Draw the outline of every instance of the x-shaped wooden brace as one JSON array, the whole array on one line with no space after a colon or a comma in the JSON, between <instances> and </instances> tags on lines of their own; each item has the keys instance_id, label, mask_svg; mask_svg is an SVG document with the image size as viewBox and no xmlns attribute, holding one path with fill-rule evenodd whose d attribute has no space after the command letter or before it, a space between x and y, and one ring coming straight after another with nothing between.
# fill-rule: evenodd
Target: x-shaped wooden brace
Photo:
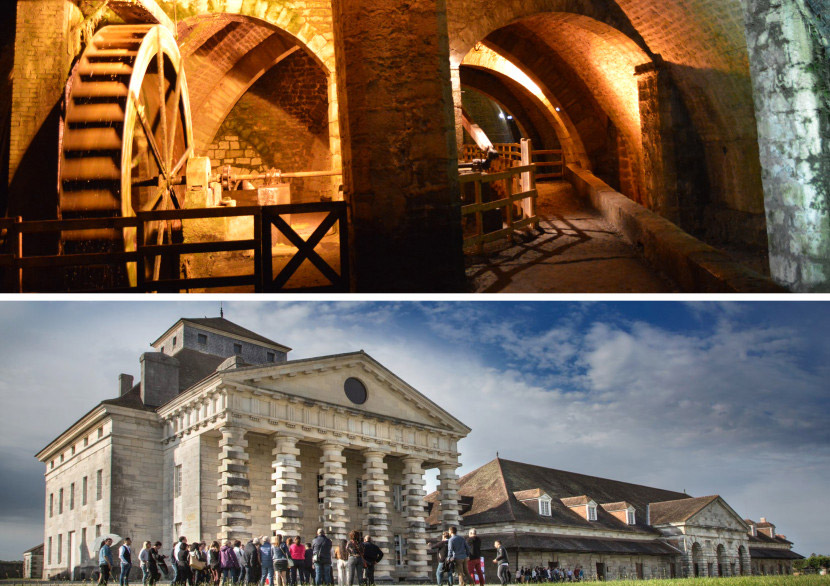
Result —
<instances>
[{"instance_id":1,"label":"x-shaped wooden brace","mask_svg":"<svg viewBox=\"0 0 830 586\"><path fill-rule=\"evenodd\" d=\"M340 277L322 257L314 250L325 235L338 220L338 216L331 211L312 234L307 241L297 234L285 220L277 214L271 215L264 212L263 215L299 250L295 254L270 284L274 290L279 290L284 286L306 258L334 285L339 281ZM271 262L269 254L267 262ZM270 248L270 239L267 244Z\"/></svg>"}]
</instances>

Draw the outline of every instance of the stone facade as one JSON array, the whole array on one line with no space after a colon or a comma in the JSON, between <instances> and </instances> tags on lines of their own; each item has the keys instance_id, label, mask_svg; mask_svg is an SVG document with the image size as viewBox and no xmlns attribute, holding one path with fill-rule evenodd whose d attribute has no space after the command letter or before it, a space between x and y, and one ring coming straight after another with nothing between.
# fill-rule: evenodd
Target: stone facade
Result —
<instances>
[{"instance_id":1,"label":"stone facade","mask_svg":"<svg viewBox=\"0 0 830 586\"><path fill-rule=\"evenodd\" d=\"M119 382L119 397L99 405L37 455L46 465L45 576L90 576L95 567L96 537L110 533L172 544L179 535L200 539L248 538L279 533L311 540L320 526L334 539L344 539L352 528L370 534L387 555L377 570L378 579L425 578L428 574L424 519L423 474L431 468L440 468L447 488L447 519L458 506L451 489L458 460L457 442L470 430L362 352L295 361L285 360L289 349L222 319L179 320L152 345L159 351L142 356L142 380L136 385L124 374ZM357 389L347 396L344 381Z\"/></svg>"}]
</instances>

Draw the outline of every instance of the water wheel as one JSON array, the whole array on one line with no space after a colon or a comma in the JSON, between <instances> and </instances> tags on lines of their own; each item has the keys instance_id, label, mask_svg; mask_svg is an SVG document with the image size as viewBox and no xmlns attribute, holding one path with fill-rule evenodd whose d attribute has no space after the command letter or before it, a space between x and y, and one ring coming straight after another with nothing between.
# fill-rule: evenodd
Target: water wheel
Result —
<instances>
[{"instance_id":1,"label":"water wheel","mask_svg":"<svg viewBox=\"0 0 830 586\"><path fill-rule=\"evenodd\" d=\"M139 211L184 208L185 187L180 182L193 145L189 102L182 60L174 35L162 25L109 25L96 33L74 68L67 89L66 110L60 149L59 214L62 219L121 217L133 216ZM137 234L135 228L63 231L61 244L65 253L104 252L128 252L136 250ZM75 287L110 288L136 284L136 262L108 268L106 275L91 269L69 276ZM181 241L181 225L174 222L145 223L143 244L154 244ZM178 277L178 259L169 259L163 263L158 256L146 264L145 278Z\"/></svg>"}]
</instances>

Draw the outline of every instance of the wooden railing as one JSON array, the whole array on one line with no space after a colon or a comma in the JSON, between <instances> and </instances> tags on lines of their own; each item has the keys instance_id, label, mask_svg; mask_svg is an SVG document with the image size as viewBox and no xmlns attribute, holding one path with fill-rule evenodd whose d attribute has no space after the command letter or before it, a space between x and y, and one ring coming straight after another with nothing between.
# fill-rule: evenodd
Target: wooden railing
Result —
<instances>
[{"instance_id":1,"label":"wooden railing","mask_svg":"<svg viewBox=\"0 0 830 586\"><path fill-rule=\"evenodd\" d=\"M128 263L135 263L137 279L136 285L105 289L110 292L177 292L185 290L227 287L252 287L255 292L349 292L349 256L347 230L347 206L344 201L332 202L140 212L134 217L94 219L26 221L19 218L0 218L0 232L5 234L5 253L0 255L0 266L6 274L4 290L26 292L26 275L39 270L72 267L122 267ZM245 217L253 218L253 237L248 239L201 242L172 243L156 245L138 244L137 250L128 252L100 252L76 254L24 255L26 240L37 234L49 234L57 236L64 231L113 229L120 230L131 228L136 230L136 241L141 244L149 222ZM253 251L253 272L244 274L174 279L146 279L145 266L153 266L155 258L231 251ZM330 283L321 286L286 288L286 284L307 258ZM274 229L298 250L274 277L274 257L272 253L272 233ZM282 216L325 213L321 222L307 240L300 236ZM325 235L336 225L339 238L339 272L315 250Z\"/></svg>"},{"instance_id":2,"label":"wooden railing","mask_svg":"<svg viewBox=\"0 0 830 586\"><path fill-rule=\"evenodd\" d=\"M462 225L466 225L468 216L474 216L475 232L463 240L464 249L475 248L477 253L481 253L485 243L503 238L512 239L514 232L531 224L535 229L540 221L536 213L537 192L535 186L535 164L512 167L504 171L492 173L473 173L459 175L461 186L473 184L473 203L461 206ZM483 200L484 186L495 182L502 182L504 197L488 201ZM497 223L502 228L486 231L484 218L487 213L492 214L498 210L505 210L497 213L502 216ZM522 211L520 215L515 217L514 203L519 203Z\"/></svg>"},{"instance_id":3,"label":"wooden railing","mask_svg":"<svg viewBox=\"0 0 830 586\"><path fill-rule=\"evenodd\" d=\"M536 179L556 178L560 179L564 177L564 164L563 151L560 149L545 149L541 150L532 150L533 161L539 168L546 167L552 168L552 171L538 173Z\"/></svg>"},{"instance_id":4,"label":"wooden railing","mask_svg":"<svg viewBox=\"0 0 830 586\"><path fill-rule=\"evenodd\" d=\"M563 151L559 149L538 149L531 152L533 162L540 170L536 175L536 180L553 178L560 179L564 177L564 164ZM517 143L494 143L494 147L501 157L512 161L521 162L521 145ZM480 159L484 157L483 151L473 144L464 144L461 151L461 160L470 161L474 159Z\"/></svg>"}]
</instances>

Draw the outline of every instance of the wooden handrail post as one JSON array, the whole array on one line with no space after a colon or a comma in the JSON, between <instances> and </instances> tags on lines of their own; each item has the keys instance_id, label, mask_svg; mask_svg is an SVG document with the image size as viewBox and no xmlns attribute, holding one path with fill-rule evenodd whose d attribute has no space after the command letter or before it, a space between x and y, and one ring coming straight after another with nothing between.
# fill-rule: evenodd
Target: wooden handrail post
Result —
<instances>
[{"instance_id":1,"label":"wooden handrail post","mask_svg":"<svg viewBox=\"0 0 830 586\"><path fill-rule=\"evenodd\" d=\"M253 217L254 240L256 241L254 248L254 272L255 282L254 286L255 292L264 292L263 271L263 266L264 250L262 236L262 219L263 217L261 209Z\"/></svg>"},{"instance_id":2,"label":"wooden handrail post","mask_svg":"<svg viewBox=\"0 0 830 586\"><path fill-rule=\"evenodd\" d=\"M138 254L138 257L136 261L136 281L137 289L142 292L147 292L145 280L145 257L143 253L144 231L144 220L137 214L136 239L136 250Z\"/></svg>"},{"instance_id":3,"label":"wooden handrail post","mask_svg":"<svg viewBox=\"0 0 830 586\"><path fill-rule=\"evenodd\" d=\"M506 215L506 221L508 229L507 235L506 237L508 241L512 243L514 230L513 229L513 204L512 200L513 188L513 177L509 177L505 179L507 196Z\"/></svg>"},{"instance_id":4,"label":"wooden handrail post","mask_svg":"<svg viewBox=\"0 0 830 586\"><path fill-rule=\"evenodd\" d=\"M21 262L20 262L23 256L23 243L22 216L16 216L12 229L16 232L15 237L15 250L14 252L16 268L15 273L17 293L23 293L23 267Z\"/></svg>"},{"instance_id":5,"label":"wooden handrail post","mask_svg":"<svg viewBox=\"0 0 830 586\"><path fill-rule=\"evenodd\" d=\"M479 206L482 202L482 185L480 179L478 179L474 182L475 198L475 204ZM483 216L481 210L476 210L475 215L477 235L482 237L483 233ZM483 243L479 242L476 246L476 251L480 256L483 252Z\"/></svg>"}]
</instances>

